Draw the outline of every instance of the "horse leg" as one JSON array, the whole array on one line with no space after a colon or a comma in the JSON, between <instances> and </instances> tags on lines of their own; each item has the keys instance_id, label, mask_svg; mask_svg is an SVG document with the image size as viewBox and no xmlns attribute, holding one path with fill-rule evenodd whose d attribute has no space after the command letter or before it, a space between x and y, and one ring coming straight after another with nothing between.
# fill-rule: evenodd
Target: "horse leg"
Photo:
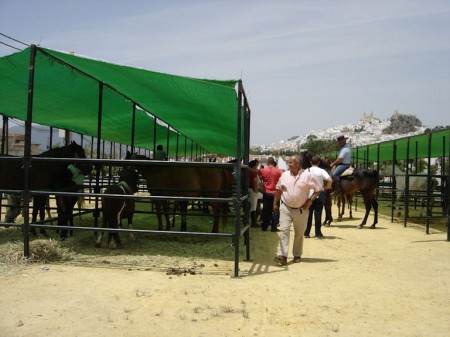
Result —
<instances>
[{"instance_id":1,"label":"horse leg","mask_svg":"<svg viewBox=\"0 0 450 337\"><path fill-rule=\"evenodd\" d=\"M338 213L338 217L337 221L340 222L342 221L344 213L345 205L345 199L340 195L338 196L337 197L337 201Z\"/></svg>"},{"instance_id":2,"label":"horse leg","mask_svg":"<svg viewBox=\"0 0 450 337\"><path fill-rule=\"evenodd\" d=\"M128 227L131 231L133 228L132 222L133 216L133 215L129 215L127 218L128 222ZM135 238L134 234L130 232L129 237L130 241L136 241Z\"/></svg>"},{"instance_id":3,"label":"horse leg","mask_svg":"<svg viewBox=\"0 0 450 337\"><path fill-rule=\"evenodd\" d=\"M78 199L77 197L67 197L68 208L67 209L68 222L71 227L74 227L74 224L73 219L74 221L73 211ZM73 230L70 230L69 235L72 236L73 236L74 233Z\"/></svg>"},{"instance_id":4,"label":"horse leg","mask_svg":"<svg viewBox=\"0 0 450 337\"><path fill-rule=\"evenodd\" d=\"M187 215L186 217L187 212L187 208L188 202L186 201L181 201L179 202L181 214L181 225L180 230L183 231L187 231Z\"/></svg>"},{"instance_id":5,"label":"horse leg","mask_svg":"<svg viewBox=\"0 0 450 337\"><path fill-rule=\"evenodd\" d=\"M220 203L216 202L212 202L211 205L213 210L214 222L212 230L212 233L217 233L219 232L219 228L220 216L221 208L223 208ZM226 212L226 211L224 207L224 212Z\"/></svg>"},{"instance_id":6,"label":"horse leg","mask_svg":"<svg viewBox=\"0 0 450 337\"><path fill-rule=\"evenodd\" d=\"M45 209L48 197L46 196L42 196L38 195L33 197L33 204L32 221L35 222L37 221L37 216L39 212L39 215L40 220L42 223L45 219ZM49 236L44 227L40 229L40 234L46 237L48 237Z\"/></svg>"},{"instance_id":7,"label":"horse leg","mask_svg":"<svg viewBox=\"0 0 450 337\"><path fill-rule=\"evenodd\" d=\"M120 248L121 244L120 237L118 232L109 232L108 235L108 247L111 249L115 249ZM116 215L116 216L111 217L109 224L110 224L109 228L116 229L120 228L119 227L121 210L119 210Z\"/></svg>"},{"instance_id":8,"label":"horse leg","mask_svg":"<svg viewBox=\"0 0 450 337\"><path fill-rule=\"evenodd\" d=\"M400 202L401 197L403 193L402 191L401 191L397 193L395 204L393 207L397 209L397 217L401 217Z\"/></svg>"},{"instance_id":9,"label":"horse leg","mask_svg":"<svg viewBox=\"0 0 450 337\"><path fill-rule=\"evenodd\" d=\"M372 201L368 197L363 195L363 198L365 206L365 215L362 222L358 227L361 228L366 224L368 216L370 212L372 205Z\"/></svg>"},{"instance_id":10,"label":"horse leg","mask_svg":"<svg viewBox=\"0 0 450 337\"><path fill-rule=\"evenodd\" d=\"M176 213L179 208L181 213L181 206L180 202L176 201L175 200L174 204L172 217L170 219L172 229L174 226L175 228L175 223Z\"/></svg>"},{"instance_id":11,"label":"horse leg","mask_svg":"<svg viewBox=\"0 0 450 337\"><path fill-rule=\"evenodd\" d=\"M324 207L325 211L325 219L323 225L326 226L330 226L331 222L333 221L331 207L332 209L331 200L331 194L328 190L326 193L326 198Z\"/></svg>"},{"instance_id":12,"label":"horse leg","mask_svg":"<svg viewBox=\"0 0 450 337\"><path fill-rule=\"evenodd\" d=\"M374 222L370 228L374 229L377 227L375 227L378 222L378 203L374 196L372 200L372 205L374 212Z\"/></svg>"},{"instance_id":13,"label":"horse leg","mask_svg":"<svg viewBox=\"0 0 450 337\"><path fill-rule=\"evenodd\" d=\"M163 230L162 217L162 201L157 200L157 201L154 202L156 209L157 216L158 222L158 230L161 231Z\"/></svg>"},{"instance_id":14,"label":"horse leg","mask_svg":"<svg viewBox=\"0 0 450 337\"><path fill-rule=\"evenodd\" d=\"M156 208L158 220L158 230L162 231L163 230L162 215L163 214L165 218L166 222L166 226L165 230L170 232L171 228L171 225L169 219L169 208L168 201L166 200L157 200L159 201L155 201Z\"/></svg>"},{"instance_id":15,"label":"horse leg","mask_svg":"<svg viewBox=\"0 0 450 337\"><path fill-rule=\"evenodd\" d=\"M95 243L95 247L99 248L101 247L101 243L104 231L100 231L98 235ZM103 228L107 228L108 224L108 221L107 216L104 212L103 217L102 225L103 223Z\"/></svg>"},{"instance_id":16,"label":"horse leg","mask_svg":"<svg viewBox=\"0 0 450 337\"><path fill-rule=\"evenodd\" d=\"M169 201L167 200L163 200L162 203L163 212L166 222L166 231L170 231L171 230L171 226L169 218Z\"/></svg>"},{"instance_id":17,"label":"horse leg","mask_svg":"<svg viewBox=\"0 0 450 337\"><path fill-rule=\"evenodd\" d=\"M346 196L349 210L349 219L353 219L352 212L352 195L348 195Z\"/></svg>"},{"instance_id":18,"label":"horse leg","mask_svg":"<svg viewBox=\"0 0 450 337\"><path fill-rule=\"evenodd\" d=\"M34 223L37 221L37 217L39 209L38 210L39 200L40 196L33 196L32 199L33 204L32 213L32 223ZM35 236L37 237L38 235L35 228L31 227L30 226L30 231L29 231L31 236Z\"/></svg>"},{"instance_id":19,"label":"horse leg","mask_svg":"<svg viewBox=\"0 0 450 337\"><path fill-rule=\"evenodd\" d=\"M67 219L65 216L65 204L64 197L58 196L55 197L56 201L58 218L57 223L58 226L67 226ZM67 237L67 229L63 229L59 230L61 240L65 240Z\"/></svg>"}]
</instances>

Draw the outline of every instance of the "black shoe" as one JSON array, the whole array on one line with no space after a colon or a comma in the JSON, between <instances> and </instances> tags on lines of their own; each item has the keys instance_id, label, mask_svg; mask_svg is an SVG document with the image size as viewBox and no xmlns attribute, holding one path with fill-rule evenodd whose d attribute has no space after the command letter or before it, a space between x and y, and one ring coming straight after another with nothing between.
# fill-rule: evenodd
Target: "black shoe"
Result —
<instances>
[{"instance_id":1,"label":"black shoe","mask_svg":"<svg viewBox=\"0 0 450 337\"><path fill-rule=\"evenodd\" d=\"M310 235L304 235L305 238L310 238Z\"/></svg>"},{"instance_id":2,"label":"black shoe","mask_svg":"<svg viewBox=\"0 0 450 337\"><path fill-rule=\"evenodd\" d=\"M275 257L274 260L277 263L284 266L287 265L287 257L279 255Z\"/></svg>"},{"instance_id":3,"label":"black shoe","mask_svg":"<svg viewBox=\"0 0 450 337\"><path fill-rule=\"evenodd\" d=\"M294 257L293 262L294 263L300 263L301 261L301 257Z\"/></svg>"},{"instance_id":4,"label":"black shoe","mask_svg":"<svg viewBox=\"0 0 450 337\"><path fill-rule=\"evenodd\" d=\"M319 240L324 239L324 236L322 235L318 236L315 236L315 239Z\"/></svg>"},{"instance_id":5,"label":"black shoe","mask_svg":"<svg viewBox=\"0 0 450 337\"><path fill-rule=\"evenodd\" d=\"M278 229L271 229L271 232L279 232L281 231L277 228Z\"/></svg>"}]
</instances>

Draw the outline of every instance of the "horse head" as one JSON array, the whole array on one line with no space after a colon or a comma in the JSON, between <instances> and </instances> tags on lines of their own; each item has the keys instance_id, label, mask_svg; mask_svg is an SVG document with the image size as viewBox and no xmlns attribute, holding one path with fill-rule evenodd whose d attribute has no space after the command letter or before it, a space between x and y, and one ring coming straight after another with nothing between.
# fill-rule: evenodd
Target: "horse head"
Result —
<instances>
[{"instance_id":1,"label":"horse head","mask_svg":"<svg viewBox=\"0 0 450 337\"><path fill-rule=\"evenodd\" d=\"M133 166L129 165L124 167L118 173L120 181L122 181L126 182L129 187L134 194L138 189L139 174L137 170Z\"/></svg>"}]
</instances>

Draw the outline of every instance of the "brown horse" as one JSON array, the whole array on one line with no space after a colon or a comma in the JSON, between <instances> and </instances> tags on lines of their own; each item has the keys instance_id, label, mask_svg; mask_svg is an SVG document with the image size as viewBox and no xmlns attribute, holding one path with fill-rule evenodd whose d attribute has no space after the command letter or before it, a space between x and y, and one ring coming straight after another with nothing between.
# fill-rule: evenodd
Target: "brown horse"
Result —
<instances>
[{"instance_id":1,"label":"brown horse","mask_svg":"<svg viewBox=\"0 0 450 337\"><path fill-rule=\"evenodd\" d=\"M361 228L366 224L369 213L372 208L374 209L374 222L370 228L375 228L378 221L378 204L375 194L379 178L378 171L361 169L355 169L352 176L345 176L340 178L341 195L345 197L350 196L357 192L361 192L365 206L365 215L363 221L358 227Z\"/></svg>"},{"instance_id":2,"label":"brown horse","mask_svg":"<svg viewBox=\"0 0 450 337\"><path fill-rule=\"evenodd\" d=\"M122 198L102 197L103 221L103 228L109 228L118 229L121 224L121 219L127 218L129 228L132 229L132 221L135 208L135 201L132 199L126 199L125 195L132 195L137 192L139 176L137 171L132 167L126 167L119 172L119 181L116 185L109 186L105 189L104 194L120 194L125 196ZM108 235L108 247L112 249L120 248L121 244L119 233L115 232L110 232ZM103 234L101 231L95 243L95 247L100 247ZM130 239L134 242L134 236L131 232Z\"/></svg>"},{"instance_id":3,"label":"brown horse","mask_svg":"<svg viewBox=\"0 0 450 337\"><path fill-rule=\"evenodd\" d=\"M221 168L178 167L166 165L154 165L150 163L149 165L135 165L138 171L146 181L149 193L153 196L160 196L221 198L231 196L231 188L233 181L232 170ZM171 227L169 219L169 208L167 200L156 200L155 203L157 211L158 221L158 230L163 230L162 215L163 213L166 221L166 226L165 230L170 231ZM226 211L221 202L211 201L214 217L213 233L219 233L219 222L221 211ZM181 223L181 230L186 231L187 227L186 218L187 206L187 202L180 202L182 218ZM142 155L132 154L128 151L125 159L148 160L152 160Z\"/></svg>"}]
</instances>

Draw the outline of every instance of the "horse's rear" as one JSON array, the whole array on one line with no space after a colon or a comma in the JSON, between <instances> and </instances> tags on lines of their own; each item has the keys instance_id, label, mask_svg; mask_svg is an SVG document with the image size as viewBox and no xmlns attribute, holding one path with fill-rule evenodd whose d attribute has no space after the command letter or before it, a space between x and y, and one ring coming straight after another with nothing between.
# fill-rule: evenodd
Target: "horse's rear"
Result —
<instances>
[{"instance_id":1,"label":"horse's rear","mask_svg":"<svg viewBox=\"0 0 450 337\"><path fill-rule=\"evenodd\" d=\"M126 202L122 199L114 198L102 197L103 220L102 223L104 228L118 229L119 227L121 215L120 215L122 211L125 207ZM108 247L112 249L119 248L121 245L120 235L116 232L108 232ZM107 194L123 194L123 190L116 185L107 187L104 193ZM101 247L101 242L103 235L101 231L97 238L96 243L96 247Z\"/></svg>"},{"instance_id":2,"label":"horse's rear","mask_svg":"<svg viewBox=\"0 0 450 337\"><path fill-rule=\"evenodd\" d=\"M369 213L372 208L374 209L374 221L371 228L374 228L378 221L378 204L375 193L378 185L379 175L377 170L355 169L352 176L345 177L341 177L340 181L341 187L342 195L352 195L357 192L360 192L363 198L365 206L365 215L362 222L359 226L360 229L366 224Z\"/></svg>"},{"instance_id":3,"label":"horse's rear","mask_svg":"<svg viewBox=\"0 0 450 337\"><path fill-rule=\"evenodd\" d=\"M367 220L369 214L372 207L374 211L374 221L370 228L375 228L378 221L378 203L376 199L376 191L378 184L379 179L379 175L378 171L374 170L355 170L354 174L355 178L354 184L357 185L358 190L362 195L366 210L364 218L362 222L359 226L360 229L366 224Z\"/></svg>"},{"instance_id":4,"label":"horse's rear","mask_svg":"<svg viewBox=\"0 0 450 337\"><path fill-rule=\"evenodd\" d=\"M132 167L121 170L119 174L120 180L117 184L109 186L105 189L104 194L116 194L123 195L125 198L114 198L105 196L102 198L103 220L103 228L107 228L118 229L121 224L121 219L127 218L129 229L132 229L132 221L135 208L135 200L126 198L127 195L132 195L137 192L138 177L138 173ZM120 236L118 232L110 232L108 235L108 247L112 249L120 248L121 244ZM97 238L95 246L100 247L103 234L102 231ZM134 235L130 232L130 239L134 242Z\"/></svg>"},{"instance_id":5,"label":"horse's rear","mask_svg":"<svg viewBox=\"0 0 450 337\"><path fill-rule=\"evenodd\" d=\"M198 170L201 178L202 195L205 197L214 198L228 198L232 196L232 187L235 181L235 178L231 169L219 168L202 168ZM213 233L219 233L219 226L220 218L223 217L223 226L226 226L229 207L228 203L224 202L214 201L210 203L213 209L214 217L214 224L212 230Z\"/></svg>"}]
</instances>

